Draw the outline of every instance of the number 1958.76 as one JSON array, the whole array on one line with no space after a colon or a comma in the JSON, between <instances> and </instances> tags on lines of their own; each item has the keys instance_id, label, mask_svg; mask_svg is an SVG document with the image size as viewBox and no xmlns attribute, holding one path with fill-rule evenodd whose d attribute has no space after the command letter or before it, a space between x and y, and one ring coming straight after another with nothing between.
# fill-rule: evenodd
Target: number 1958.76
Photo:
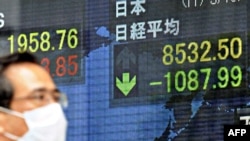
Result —
<instances>
[{"instance_id":1,"label":"number 1958.76","mask_svg":"<svg viewBox=\"0 0 250 141\"><path fill-rule=\"evenodd\" d=\"M75 27L70 29L59 29L55 31L57 33L51 33L47 31L37 32L25 33L21 33L17 35L11 35L7 38L10 43L10 53L14 53L15 49L16 50L21 53L24 52L28 51L34 53L38 51L47 52L47 51L62 50L64 46L68 46L70 48L68 49L73 49L77 47L79 42L78 35L78 31ZM59 41L56 40L60 39L59 40Z\"/></svg>"}]
</instances>

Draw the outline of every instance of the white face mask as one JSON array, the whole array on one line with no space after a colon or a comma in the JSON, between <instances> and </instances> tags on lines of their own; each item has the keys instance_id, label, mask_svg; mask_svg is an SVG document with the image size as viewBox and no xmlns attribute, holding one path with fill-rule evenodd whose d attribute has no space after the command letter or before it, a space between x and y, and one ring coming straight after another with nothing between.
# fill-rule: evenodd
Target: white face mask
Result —
<instances>
[{"instance_id":1,"label":"white face mask","mask_svg":"<svg viewBox=\"0 0 250 141\"><path fill-rule=\"evenodd\" d=\"M22 141L65 141L66 139L67 122L61 107L58 103L53 103L40 108L35 109L30 111L27 111L22 114L22 113L17 112L1 107L0 106L0 111L20 117L24 119L27 125L29 130L21 137L18 137L10 133L4 133L5 136L13 140Z\"/></svg>"}]
</instances>

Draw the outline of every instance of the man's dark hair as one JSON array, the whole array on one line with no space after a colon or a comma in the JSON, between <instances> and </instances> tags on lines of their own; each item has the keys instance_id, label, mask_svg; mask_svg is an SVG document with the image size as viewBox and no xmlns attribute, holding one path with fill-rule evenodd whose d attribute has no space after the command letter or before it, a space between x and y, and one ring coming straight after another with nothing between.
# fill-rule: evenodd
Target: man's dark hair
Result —
<instances>
[{"instance_id":1,"label":"man's dark hair","mask_svg":"<svg viewBox=\"0 0 250 141\"><path fill-rule=\"evenodd\" d=\"M19 53L17 52L12 54L11 54L1 57L0 58L0 106L4 107L9 108L13 96L13 92L14 92L13 88L10 82L6 77L4 74L5 71L10 65L15 64L27 62L38 64L39 64L36 57L33 55L27 52L23 53Z\"/></svg>"}]
</instances>

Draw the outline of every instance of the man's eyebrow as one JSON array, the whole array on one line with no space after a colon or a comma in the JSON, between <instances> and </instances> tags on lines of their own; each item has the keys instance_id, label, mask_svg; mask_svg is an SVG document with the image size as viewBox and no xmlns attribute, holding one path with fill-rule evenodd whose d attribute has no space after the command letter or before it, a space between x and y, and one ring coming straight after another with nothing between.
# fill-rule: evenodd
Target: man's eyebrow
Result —
<instances>
[{"instance_id":1,"label":"man's eyebrow","mask_svg":"<svg viewBox=\"0 0 250 141\"><path fill-rule=\"evenodd\" d=\"M38 88L34 90L33 89L32 93L37 92L48 92L46 91L50 92L48 91L53 92L59 92L61 91L57 88L56 88L53 90L49 90L45 88Z\"/></svg>"}]
</instances>

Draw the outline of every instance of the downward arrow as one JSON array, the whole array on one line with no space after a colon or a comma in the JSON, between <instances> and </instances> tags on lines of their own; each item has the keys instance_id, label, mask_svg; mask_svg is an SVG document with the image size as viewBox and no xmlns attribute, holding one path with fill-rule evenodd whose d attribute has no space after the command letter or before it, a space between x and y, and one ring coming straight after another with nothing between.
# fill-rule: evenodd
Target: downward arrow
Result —
<instances>
[{"instance_id":1,"label":"downward arrow","mask_svg":"<svg viewBox=\"0 0 250 141\"><path fill-rule=\"evenodd\" d=\"M135 75L131 81L130 80L130 74L128 73L123 73L122 80L121 82L120 79L116 77L116 85L125 96L127 96L132 89L136 84L136 77Z\"/></svg>"}]
</instances>

